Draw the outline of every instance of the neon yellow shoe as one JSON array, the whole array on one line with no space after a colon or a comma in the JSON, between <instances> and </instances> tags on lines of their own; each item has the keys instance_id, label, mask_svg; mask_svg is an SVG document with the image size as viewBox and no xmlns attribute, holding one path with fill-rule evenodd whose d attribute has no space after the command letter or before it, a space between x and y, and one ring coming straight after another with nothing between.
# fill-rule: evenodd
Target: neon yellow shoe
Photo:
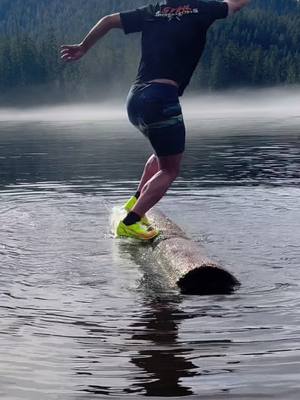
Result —
<instances>
[{"instance_id":1,"label":"neon yellow shoe","mask_svg":"<svg viewBox=\"0 0 300 400\"><path fill-rule=\"evenodd\" d=\"M127 202L124 206L125 210L129 212L130 212L136 203L137 202L137 198L134 196L132 196ZM151 223L145 214L141 219L141 223L148 227L152 226L151 225Z\"/></svg>"},{"instance_id":2,"label":"neon yellow shoe","mask_svg":"<svg viewBox=\"0 0 300 400\"><path fill-rule=\"evenodd\" d=\"M140 222L130 225L129 226L125 225L123 221L121 221L118 226L117 228L117 232L116 233L118 237L128 237L137 239L142 240L151 240L158 236L160 233L158 230L154 229L150 230Z\"/></svg>"},{"instance_id":3,"label":"neon yellow shoe","mask_svg":"<svg viewBox=\"0 0 300 400\"><path fill-rule=\"evenodd\" d=\"M124 209L129 212L133 208L137 201L137 198L134 196L132 196L127 202L124 206Z\"/></svg>"}]
</instances>

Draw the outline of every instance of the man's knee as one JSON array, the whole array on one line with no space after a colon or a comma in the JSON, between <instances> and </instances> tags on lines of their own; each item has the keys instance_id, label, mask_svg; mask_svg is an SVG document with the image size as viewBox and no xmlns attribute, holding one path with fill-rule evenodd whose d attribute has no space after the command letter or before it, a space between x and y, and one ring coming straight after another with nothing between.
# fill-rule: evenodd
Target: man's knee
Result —
<instances>
[{"instance_id":1,"label":"man's knee","mask_svg":"<svg viewBox=\"0 0 300 400\"><path fill-rule=\"evenodd\" d=\"M166 169L164 169L165 174L166 173L172 183L179 175L180 171L180 166L174 166L174 167Z\"/></svg>"},{"instance_id":2,"label":"man's knee","mask_svg":"<svg viewBox=\"0 0 300 400\"><path fill-rule=\"evenodd\" d=\"M181 164L183 153L182 154L178 154L173 156L168 156L159 158L159 161L160 169L166 173L170 179L171 182L175 180L178 176L180 172Z\"/></svg>"},{"instance_id":3,"label":"man's knee","mask_svg":"<svg viewBox=\"0 0 300 400\"><path fill-rule=\"evenodd\" d=\"M147 162L147 165L153 167L157 167L158 165L158 160L156 155L154 154L151 156L150 157Z\"/></svg>"}]
</instances>

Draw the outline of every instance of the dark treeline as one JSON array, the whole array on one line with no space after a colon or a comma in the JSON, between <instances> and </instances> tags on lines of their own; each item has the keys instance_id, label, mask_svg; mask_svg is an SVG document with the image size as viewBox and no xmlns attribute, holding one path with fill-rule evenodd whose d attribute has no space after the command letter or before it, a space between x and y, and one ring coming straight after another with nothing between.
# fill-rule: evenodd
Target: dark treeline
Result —
<instances>
[{"instance_id":1,"label":"dark treeline","mask_svg":"<svg viewBox=\"0 0 300 400\"><path fill-rule=\"evenodd\" d=\"M139 34L126 36L120 31L113 31L91 50L85 58L76 64L63 64L59 59L59 46L63 43L69 44L78 43L93 25L105 14L122 10L133 9L148 2L139 0L25 0L0 0L0 94L2 103L8 101L16 92L21 99L41 93L56 100L80 100L95 97L99 98L106 97L112 92L121 92L128 87L136 72L139 53ZM219 21L210 29L207 47L200 66L195 74L190 90L209 89L221 89L244 86L265 86L300 83L300 6L298 0L252 0L252 6L225 21Z\"/></svg>"}]
</instances>

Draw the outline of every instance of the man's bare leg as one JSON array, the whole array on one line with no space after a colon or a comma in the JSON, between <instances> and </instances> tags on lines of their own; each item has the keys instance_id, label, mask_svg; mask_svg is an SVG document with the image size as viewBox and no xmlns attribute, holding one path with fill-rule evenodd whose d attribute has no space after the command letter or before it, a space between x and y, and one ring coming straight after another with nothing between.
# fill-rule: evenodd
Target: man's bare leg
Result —
<instances>
[{"instance_id":1,"label":"man's bare leg","mask_svg":"<svg viewBox=\"0 0 300 400\"><path fill-rule=\"evenodd\" d=\"M140 192L141 193L144 186L159 170L159 164L157 156L154 154L152 154L146 163L144 169L143 174L140 181L138 188L138 192Z\"/></svg>"},{"instance_id":2,"label":"man's bare leg","mask_svg":"<svg viewBox=\"0 0 300 400\"><path fill-rule=\"evenodd\" d=\"M181 162L183 154L176 154L178 155L167 156L158 158L159 170L157 173L144 184L139 199L131 211L141 216L142 216L149 210L162 198L178 175L179 174Z\"/></svg>"}]
</instances>

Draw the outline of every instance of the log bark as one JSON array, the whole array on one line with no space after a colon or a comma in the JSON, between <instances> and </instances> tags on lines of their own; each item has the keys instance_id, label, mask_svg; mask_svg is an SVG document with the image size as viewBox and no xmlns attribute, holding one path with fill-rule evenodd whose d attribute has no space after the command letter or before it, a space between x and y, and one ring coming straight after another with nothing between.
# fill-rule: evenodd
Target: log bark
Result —
<instances>
[{"instance_id":1,"label":"log bark","mask_svg":"<svg viewBox=\"0 0 300 400\"><path fill-rule=\"evenodd\" d=\"M167 271L170 277L178 286L183 294L205 295L220 294L230 294L240 285L239 281L228 271L207 257L204 247L188 238L184 231L175 224L160 211L156 209L152 209L148 214L156 226L162 233L159 237L152 242L153 254L155 258Z\"/></svg>"}]
</instances>

